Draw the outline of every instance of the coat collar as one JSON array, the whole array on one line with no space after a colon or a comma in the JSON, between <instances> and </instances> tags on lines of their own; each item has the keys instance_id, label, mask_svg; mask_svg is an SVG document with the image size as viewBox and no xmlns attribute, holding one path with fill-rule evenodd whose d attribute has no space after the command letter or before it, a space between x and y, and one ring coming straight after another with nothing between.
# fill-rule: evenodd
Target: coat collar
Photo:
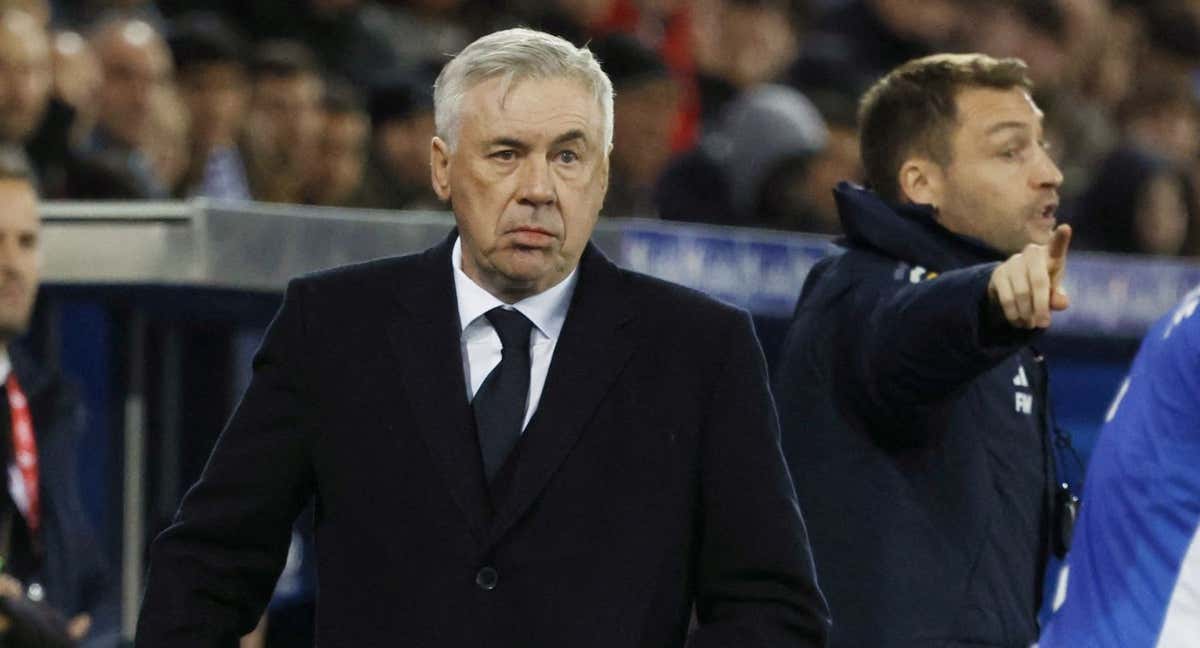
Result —
<instances>
[{"instance_id":1,"label":"coat collar","mask_svg":"<svg viewBox=\"0 0 1200 648\"><path fill-rule=\"evenodd\" d=\"M953 233L935 221L933 207L928 205L906 204L898 205L885 201L872 191L843 181L834 191L846 239L851 246L866 247L903 261L924 266L930 270L941 272L993 261L1003 260L1006 256L978 239Z\"/></svg>"}]
</instances>

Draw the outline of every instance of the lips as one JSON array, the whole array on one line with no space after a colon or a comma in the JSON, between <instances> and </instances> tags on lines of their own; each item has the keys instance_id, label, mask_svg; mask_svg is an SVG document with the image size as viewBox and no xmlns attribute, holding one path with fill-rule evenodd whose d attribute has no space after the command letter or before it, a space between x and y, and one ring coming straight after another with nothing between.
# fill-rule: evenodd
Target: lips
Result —
<instances>
[{"instance_id":1,"label":"lips","mask_svg":"<svg viewBox=\"0 0 1200 648\"><path fill-rule=\"evenodd\" d=\"M1035 217L1042 220L1049 220L1054 221L1059 205L1058 201L1053 201L1042 204L1035 212Z\"/></svg>"},{"instance_id":2,"label":"lips","mask_svg":"<svg viewBox=\"0 0 1200 648\"><path fill-rule=\"evenodd\" d=\"M510 235L514 240L517 245L525 247L543 247L547 245L555 239L555 235L546 229L535 227L521 227L510 231Z\"/></svg>"}]
</instances>

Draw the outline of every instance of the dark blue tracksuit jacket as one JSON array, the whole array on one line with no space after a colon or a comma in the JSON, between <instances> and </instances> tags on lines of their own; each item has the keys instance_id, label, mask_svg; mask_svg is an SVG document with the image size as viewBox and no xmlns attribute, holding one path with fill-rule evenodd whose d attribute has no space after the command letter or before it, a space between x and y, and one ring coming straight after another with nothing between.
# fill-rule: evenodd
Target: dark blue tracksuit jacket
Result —
<instances>
[{"instance_id":1,"label":"dark blue tracksuit jacket","mask_svg":"<svg viewBox=\"0 0 1200 648\"><path fill-rule=\"evenodd\" d=\"M978 241L953 234L936 223L927 207L892 207L867 190L844 183L836 191L848 250L817 264L806 281L780 360L775 388L785 448L809 529L820 583L828 599L834 624L831 647L880 648L895 646L1027 646L1037 639L1036 614L1049 539L1053 475L1043 361L1030 346L1036 334L1010 327L986 296L990 273L1004 256Z\"/></svg>"}]
</instances>

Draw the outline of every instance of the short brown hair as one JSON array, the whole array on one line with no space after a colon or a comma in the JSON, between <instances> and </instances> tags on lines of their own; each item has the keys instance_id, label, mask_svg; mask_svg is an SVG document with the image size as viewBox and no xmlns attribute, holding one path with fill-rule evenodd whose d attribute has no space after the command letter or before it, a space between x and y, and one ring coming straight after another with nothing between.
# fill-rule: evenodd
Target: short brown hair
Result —
<instances>
[{"instance_id":1,"label":"short brown hair","mask_svg":"<svg viewBox=\"0 0 1200 648\"><path fill-rule=\"evenodd\" d=\"M894 69L868 89L859 103L860 151L868 186L887 201L900 202L901 196L897 175L905 159L914 154L927 155L937 163L945 165L951 161L950 134L957 119L956 100L959 91L968 87L1006 89L1019 87L1031 92L1033 85L1024 62L1015 58L996 59L982 54L936 54L910 61Z\"/></svg>"}]
</instances>

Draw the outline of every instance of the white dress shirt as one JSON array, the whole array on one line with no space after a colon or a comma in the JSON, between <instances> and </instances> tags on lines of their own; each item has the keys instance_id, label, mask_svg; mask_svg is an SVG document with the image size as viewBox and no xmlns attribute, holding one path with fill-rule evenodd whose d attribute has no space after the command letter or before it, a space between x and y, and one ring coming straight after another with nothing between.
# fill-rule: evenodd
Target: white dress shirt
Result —
<instances>
[{"instance_id":1,"label":"white dress shirt","mask_svg":"<svg viewBox=\"0 0 1200 648\"><path fill-rule=\"evenodd\" d=\"M500 363L502 346L499 336L484 315L493 308L500 307L518 311L533 323L530 335L531 374L522 432L536 411L544 386L555 347L564 323L577 280L577 271L573 270L567 278L545 291L511 304L506 304L477 284L462 271L461 239L457 239L452 250L452 265L460 322L462 327L460 343L468 400L472 400L488 375Z\"/></svg>"}]
</instances>

